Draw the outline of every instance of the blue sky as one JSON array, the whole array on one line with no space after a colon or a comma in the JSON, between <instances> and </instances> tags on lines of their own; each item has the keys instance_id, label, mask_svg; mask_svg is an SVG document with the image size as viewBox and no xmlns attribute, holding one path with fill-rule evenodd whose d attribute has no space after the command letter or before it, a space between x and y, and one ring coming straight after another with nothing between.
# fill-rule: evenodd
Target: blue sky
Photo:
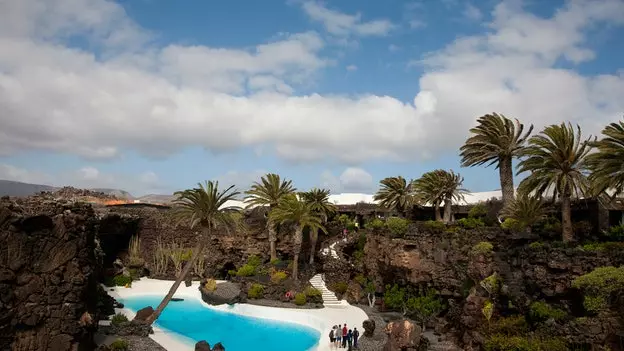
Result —
<instances>
[{"instance_id":1,"label":"blue sky","mask_svg":"<svg viewBox=\"0 0 624 351\"><path fill-rule=\"evenodd\" d=\"M241 1L150 0L50 0L0 3L0 91L0 178L48 184L122 188L136 195L170 192L209 178L244 188L269 170L293 179L298 188L327 187L336 192L372 192L381 178L398 174L410 179L436 168L456 169L465 177L465 187L475 192L500 188L495 168L459 168L458 149L478 116L495 111L535 125L538 132L543 126L568 120L581 125L586 134L598 134L603 126L622 117L624 109L624 3L620 0L531 1L457 0L429 1L285 0Z\"/></svg>"}]
</instances>

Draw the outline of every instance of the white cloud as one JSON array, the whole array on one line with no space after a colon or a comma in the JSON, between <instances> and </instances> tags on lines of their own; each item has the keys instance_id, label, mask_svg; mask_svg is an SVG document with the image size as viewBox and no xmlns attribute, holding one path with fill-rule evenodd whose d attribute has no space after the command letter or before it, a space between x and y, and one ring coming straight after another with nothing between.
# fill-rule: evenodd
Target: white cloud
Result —
<instances>
[{"instance_id":1,"label":"white cloud","mask_svg":"<svg viewBox=\"0 0 624 351\"><path fill-rule=\"evenodd\" d=\"M114 25L123 22L129 33L144 33L115 3L101 0L70 0L50 2L24 0L0 2L0 136L0 154L6 155L33 149L75 154L91 158L112 158L131 150L154 156L164 156L188 146L199 146L218 151L247 147L292 161L328 160L333 157L352 165L370 159L401 160L435 156L443 151L456 151L476 117L494 110L540 126L567 120L579 123L589 131L596 132L605 124L619 118L624 106L624 75L618 74L585 77L573 71L553 67L562 57L579 63L597 55L585 46L587 29L597 23L624 24L624 3L618 0L572 1L549 19L540 18L505 2L494 9L488 33L460 39L418 61L425 69L413 101L403 102L392 97L366 94L354 97L310 95L296 95L297 90L315 78L315 72L332 62L322 54L324 42L316 33L283 34L278 39L247 50L175 45L164 46L140 45L128 49L121 46L103 57L63 44L69 32L97 42L107 42ZM333 29L358 27L363 21L349 22L338 16ZM116 9L98 12L111 6Z\"/></svg>"},{"instance_id":2,"label":"white cloud","mask_svg":"<svg viewBox=\"0 0 624 351\"><path fill-rule=\"evenodd\" d=\"M478 21L482 19L483 15L480 9L473 5L469 3L466 3L463 13L464 17L470 20L474 21Z\"/></svg>"},{"instance_id":3,"label":"white cloud","mask_svg":"<svg viewBox=\"0 0 624 351\"><path fill-rule=\"evenodd\" d=\"M347 71L355 71L359 68L355 65L348 65L346 68Z\"/></svg>"},{"instance_id":4,"label":"white cloud","mask_svg":"<svg viewBox=\"0 0 624 351\"><path fill-rule=\"evenodd\" d=\"M368 172L363 169L354 167L348 167L338 177L329 171L325 171L321 174L320 187L329 189L334 194L349 192L356 193L371 193L374 189L373 177Z\"/></svg>"},{"instance_id":5,"label":"white cloud","mask_svg":"<svg viewBox=\"0 0 624 351\"><path fill-rule=\"evenodd\" d=\"M170 193L172 189L163 183L153 171L147 171L138 175L110 173L104 173L94 167L88 166L72 171L68 171L57 174L53 174L27 169L17 167L7 164L0 164L0 179L16 181L35 184L42 184L56 186L72 186L80 188L107 188L124 190L129 192L135 196L151 193Z\"/></svg>"},{"instance_id":6,"label":"white cloud","mask_svg":"<svg viewBox=\"0 0 624 351\"><path fill-rule=\"evenodd\" d=\"M351 35L362 36L386 36L390 31L396 27L392 22L386 19L380 19L368 21L363 21L360 13L352 15L329 9L318 2L314 0L302 2L303 9L310 18L315 21L321 22L329 33L339 36L347 36Z\"/></svg>"},{"instance_id":7,"label":"white cloud","mask_svg":"<svg viewBox=\"0 0 624 351\"><path fill-rule=\"evenodd\" d=\"M427 24L424 20L418 19L412 19L408 22L410 27L410 28L415 29L423 28L427 26Z\"/></svg>"}]
</instances>

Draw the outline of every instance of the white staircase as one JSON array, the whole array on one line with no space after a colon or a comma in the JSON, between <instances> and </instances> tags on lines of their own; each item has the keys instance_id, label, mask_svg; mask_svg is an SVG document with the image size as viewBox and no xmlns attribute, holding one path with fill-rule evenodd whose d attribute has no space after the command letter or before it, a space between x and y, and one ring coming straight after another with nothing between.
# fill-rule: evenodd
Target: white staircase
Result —
<instances>
[{"instance_id":1,"label":"white staircase","mask_svg":"<svg viewBox=\"0 0 624 351\"><path fill-rule=\"evenodd\" d=\"M322 274L317 274L310 279L311 285L315 288L321 291L323 299L323 303L325 307L336 308L340 308L348 306L347 302L343 300L338 300L335 294L326 287Z\"/></svg>"},{"instance_id":2,"label":"white staircase","mask_svg":"<svg viewBox=\"0 0 624 351\"><path fill-rule=\"evenodd\" d=\"M335 246L340 242L346 242L348 238L343 238L345 239L340 239L335 241L328 247L324 248L321 250L321 254L325 256L330 255L331 255L331 257L335 259L339 259L339 257L336 251Z\"/></svg>"}]
</instances>

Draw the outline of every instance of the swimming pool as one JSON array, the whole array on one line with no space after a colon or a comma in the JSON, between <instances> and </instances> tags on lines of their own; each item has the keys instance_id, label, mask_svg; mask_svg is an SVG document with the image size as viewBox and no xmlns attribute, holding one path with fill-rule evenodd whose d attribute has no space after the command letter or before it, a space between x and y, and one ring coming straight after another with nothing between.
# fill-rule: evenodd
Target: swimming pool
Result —
<instances>
[{"instance_id":1,"label":"swimming pool","mask_svg":"<svg viewBox=\"0 0 624 351\"><path fill-rule=\"evenodd\" d=\"M317 345L321 334L316 330L302 325L244 316L210 309L204 306L199 300L192 298L185 298L184 301L171 301L156 322L157 327L171 331L194 341L206 340L211 346L220 341L228 351L269 350L305 351ZM146 306L158 306L163 296L136 296L119 299L124 303L125 307L135 312Z\"/></svg>"}]
</instances>

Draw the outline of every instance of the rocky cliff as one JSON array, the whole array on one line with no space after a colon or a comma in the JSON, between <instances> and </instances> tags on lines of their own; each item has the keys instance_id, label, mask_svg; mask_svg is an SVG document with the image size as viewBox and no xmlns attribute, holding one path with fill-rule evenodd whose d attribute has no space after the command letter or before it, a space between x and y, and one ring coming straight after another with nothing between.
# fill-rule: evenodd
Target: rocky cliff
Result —
<instances>
[{"instance_id":1,"label":"rocky cliff","mask_svg":"<svg viewBox=\"0 0 624 351\"><path fill-rule=\"evenodd\" d=\"M93 350L92 335L96 322L95 318L97 283L95 268L97 263L95 234L98 221L90 205L35 200L37 201L21 200L17 203L4 197L0 202L0 349L20 351L59 350Z\"/></svg>"}]
</instances>

